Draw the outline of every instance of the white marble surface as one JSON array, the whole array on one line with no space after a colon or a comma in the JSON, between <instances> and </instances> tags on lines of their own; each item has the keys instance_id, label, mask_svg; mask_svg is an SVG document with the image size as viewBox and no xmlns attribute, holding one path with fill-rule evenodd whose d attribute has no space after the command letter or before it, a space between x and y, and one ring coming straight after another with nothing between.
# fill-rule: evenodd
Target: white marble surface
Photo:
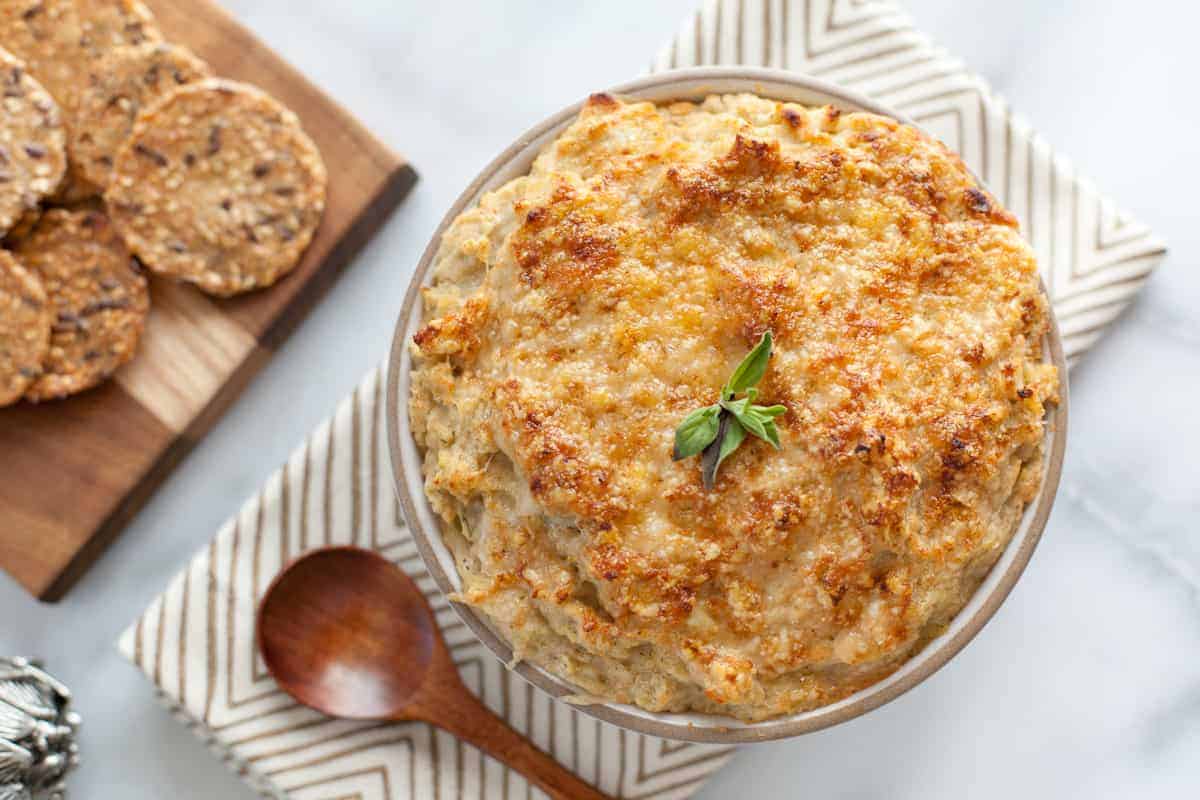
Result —
<instances>
[{"instance_id":1,"label":"white marble surface","mask_svg":"<svg viewBox=\"0 0 1200 800\"><path fill-rule=\"evenodd\" d=\"M911 0L909 7L922 25L987 77L1060 149L1169 241L1173 253L1134 306L1074 375L1071 441L1061 497L1040 550L1006 606L966 651L923 686L867 718L806 738L746 749L701 797L820 798L1196 797L1200 789L1200 539L1195 536L1200 505L1200 419L1195 398L1200 391L1200 177L1195 144L1200 118L1193 81L1200 68L1195 32L1200 12L1175 0L1105 3L1088 0ZM528 125L576 98L639 73L692 4L692 0L608 0L592 3L360 0L321 4L273 0L229 0L232 11L417 164L423 180L387 227L227 416L173 476L110 552L60 606L39 606L0 575L0 652L38 655L75 688L86 720L83 767L73 781L75 798L249 799L252 795L153 702L148 685L112 649L116 636L229 514L384 353L407 276L443 210L481 165Z\"/></svg>"}]
</instances>

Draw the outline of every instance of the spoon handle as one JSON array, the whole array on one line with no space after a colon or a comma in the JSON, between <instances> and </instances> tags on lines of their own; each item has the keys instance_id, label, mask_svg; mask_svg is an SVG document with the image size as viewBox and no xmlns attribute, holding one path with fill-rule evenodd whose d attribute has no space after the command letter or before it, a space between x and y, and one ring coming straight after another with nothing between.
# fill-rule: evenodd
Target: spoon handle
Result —
<instances>
[{"instance_id":1,"label":"spoon handle","mask_svg":"<svg viewBox=\"0 0 1200 800\"><path fill-rule=\"evenodd\" d=\"M438 708L429 721L460 739L476 747L520 773L554 800L612 800L580 779L553 758L540 750L491 711L469 691L464 691L462 698Z\"/></svg>"}]
</instances>

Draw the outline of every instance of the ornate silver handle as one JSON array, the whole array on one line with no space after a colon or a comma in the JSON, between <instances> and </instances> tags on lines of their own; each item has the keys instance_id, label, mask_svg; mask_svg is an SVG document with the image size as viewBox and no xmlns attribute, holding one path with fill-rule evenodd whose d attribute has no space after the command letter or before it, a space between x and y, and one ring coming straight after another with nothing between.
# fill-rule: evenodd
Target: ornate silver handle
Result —
<instances>
[{"instance_id":1,"label":"ornate silver handle","mask_svg":"<svg viewBox=\"0 0 1200 800\"><path fill-rule=\"evenodd\" d=\"M78 762L77 730L81 720L78 714L70 710L71 696L67 688L26 658L0 658L0 800L62 800L65 796L64 777Z\"/></svg>"}]
</instances>

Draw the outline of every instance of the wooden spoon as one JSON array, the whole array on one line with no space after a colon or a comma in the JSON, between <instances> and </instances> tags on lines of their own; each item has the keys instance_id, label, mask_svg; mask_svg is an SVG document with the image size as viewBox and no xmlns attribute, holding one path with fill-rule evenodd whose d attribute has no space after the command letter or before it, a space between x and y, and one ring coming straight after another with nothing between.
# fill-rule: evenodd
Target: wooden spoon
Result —
<instances>
[{"instance_id":1,"label":"wooden spoon","mask_svg":"<svg viewBox=\"0 0 1200 800\"><path fill-rule=\"evenodd\" d=\"M517 771L556 800L603 800L607 797L585 783L506 724L464 687L423 593L403 571L374 552L350 547L317 550L296 560L271 584L259 608L257 633L259 649L268 669L284 691L301 703L330 716L362 720L421 721L430 723L473 745Z\"/></svg>"}]
</instances>

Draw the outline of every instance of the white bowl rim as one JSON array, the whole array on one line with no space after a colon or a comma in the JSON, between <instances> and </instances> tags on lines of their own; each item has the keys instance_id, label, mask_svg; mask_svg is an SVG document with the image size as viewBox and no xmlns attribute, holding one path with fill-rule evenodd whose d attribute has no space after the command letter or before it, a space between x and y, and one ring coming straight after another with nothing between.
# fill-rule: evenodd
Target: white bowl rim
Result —
<instances>
[{"instance_id":1,"label":"white bowl rim","mask_svg":"<svg viewBox=\"0 0 1200 800\"><path fill-rule=\"evenodd\" d=\"M888 677L837 702L804 712L748 723L728 717L695 713L651 712L631 705L609 702L574 706L593 717L632 731L674 740L716 744L759 742L798 736L847 721L889 703L939 670L978 633L1004 601L1026 567L1044 531L1059 484L1066 445L1068 394L1066 363L1057 323L1051 310L1051 330L1046 340L1048 358L1060 369L1060 403L1046 414L1050 446L1045 449L1042 485L1035 500L1026 509L1016 534L966 606L955 616L948 628ZM423 561L440 591L449 595L460 587L458 572L424 494L420 455L411 433L407 408L411 356L407 343L421 322L420 289L426 282L443 234L452 221L488 191L528 171L531 160L579 114L586 99L561 110L529 130L488 164L448 210L425 249L407 291L389 355L385 409L389 449L398 500ZM751 92L768 98L812 105L829 103L849 111L868 111L915 125L910 119L861 95L813 78L776 69L737 67L700 67L658 73L611 88L609 94L659 102L693 99L716 93ZM451 603L461 619L495 656L507 665L514 655L507 642L478 613L463 604ZM580 688L524 660L512 668L538 688L559 699L584 694Z\"/></svg>"}]
</instances>

